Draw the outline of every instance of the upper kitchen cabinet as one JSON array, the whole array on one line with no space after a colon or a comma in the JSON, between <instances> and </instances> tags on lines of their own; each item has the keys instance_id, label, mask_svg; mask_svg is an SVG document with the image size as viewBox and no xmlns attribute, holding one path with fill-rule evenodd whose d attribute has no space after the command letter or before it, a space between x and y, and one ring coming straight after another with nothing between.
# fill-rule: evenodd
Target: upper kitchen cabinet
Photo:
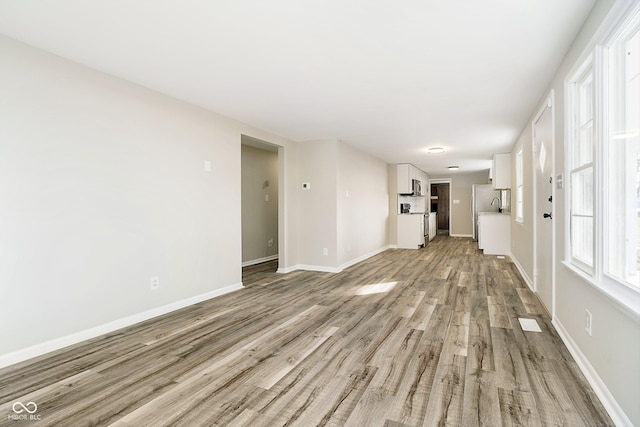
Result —
<instances>
[{"instance_id":1,"label":"upper kitchen cabinet","mask_svg":"<svg viewBox=\"0 0 640 427\"><path fill-rule=\"evenodd\" d=\"M410 166L412 165L406 164L397 164L397 192L400 194L406 194L411 193L411 187Z\"/></svg>"},{"instance_id":2,"label":"upper kitchen cabinet","mask_svg":"<svg viewBox=\"0 0 640 427\"><path fill-rule=\"evenodd\" d=\"M421 191L420 195L426 194L427 178L426 174L411 164L403 163L405 164L397 164L397 194L412 194L416 195L413 181L416 180L420 182Z\"/></svg>"},{"instance_id":3,"label":"upper kitchen cabinet","mask_svg":"<svg viewBox=\"0 0 640 427\"><path fill-rule=\"evenodd\" d=\"M493 189L511 189L511 153L505 153L503 154L496 154L493 156L492 175L492 185Z\"/></svg>"}]
</instances>

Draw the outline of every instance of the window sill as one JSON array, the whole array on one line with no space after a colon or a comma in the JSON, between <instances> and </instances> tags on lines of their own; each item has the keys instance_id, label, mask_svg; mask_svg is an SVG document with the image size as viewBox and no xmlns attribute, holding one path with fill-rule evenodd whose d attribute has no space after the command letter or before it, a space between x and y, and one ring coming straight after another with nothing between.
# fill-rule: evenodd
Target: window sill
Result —
<instances>
[{"instance_id":1,"label":"window sill","mask_svg":"<svg viewBox=\"0 0 640 427\"><path fill-rule=\"evenodd\" d=\"M612 280L598 280L594 277L589 275L567 261L562 261L562 264L572 273L599 291L630 315L638 322L640 319L640 289L636 289Z\"/></svg>"}]
</instances>

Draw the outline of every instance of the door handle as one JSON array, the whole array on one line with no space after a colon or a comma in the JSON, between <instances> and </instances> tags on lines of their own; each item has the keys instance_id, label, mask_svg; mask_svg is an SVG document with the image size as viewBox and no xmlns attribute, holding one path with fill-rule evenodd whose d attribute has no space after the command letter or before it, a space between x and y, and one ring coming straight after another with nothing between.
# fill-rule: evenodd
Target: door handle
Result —
<instances>
[{"instance_id":1,"label":"door handle","mask_svg":"<svg viewBox=\"0 0 640 427\"><path fill-rule=\"evenodd\" d=\"M546 218L552 219L552 214L551 212L549 213L545 213L544 212L543 217Z\"/></svg>"}]
</instances>

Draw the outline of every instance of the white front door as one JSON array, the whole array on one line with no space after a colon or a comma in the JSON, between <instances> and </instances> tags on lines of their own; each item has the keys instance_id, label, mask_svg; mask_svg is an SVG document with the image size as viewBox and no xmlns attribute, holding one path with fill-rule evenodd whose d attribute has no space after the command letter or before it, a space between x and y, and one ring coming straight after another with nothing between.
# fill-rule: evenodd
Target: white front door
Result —
<instances>
[{"instance_id":1,"label":"white front door","mask_svg":"<svg viewBox=\"0 0 640 427\"><path fill-rule=\"evenodd\" d=\"M552 226L554 200L552 199L554 182L553 173L553 152L554 148L553 139L554 131L553 108L553 95L551 95L546 104L540 111L533 123L534 199L534 249L534 288L549 312L553 315L553 243L552 236L553 230Z\"/></svg>"}]
</instances>

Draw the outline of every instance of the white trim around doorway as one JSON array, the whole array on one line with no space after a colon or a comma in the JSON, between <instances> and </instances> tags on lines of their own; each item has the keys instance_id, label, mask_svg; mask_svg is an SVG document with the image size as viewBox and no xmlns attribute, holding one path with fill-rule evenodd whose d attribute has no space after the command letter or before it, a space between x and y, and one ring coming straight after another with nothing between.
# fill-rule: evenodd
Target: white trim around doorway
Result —
<instances>
[{"instance_id":1,"label":"white trim around doorway","mask_svg":"<svg viewBox=\"0 0 640 427\"><path fill-rule=\"evenodd\" d=\"M431 195L431 184L449 183L449 235L452 237L471 237L464 235L454 235L451 233L452 227L452 214L451 216L452 208L452 196L451 198L452 190L452 178L443 178L439 179L429 179L429 198ZM429 209L429 213L431 213L430 210L431 205L430 198L427 202Z\"/></svg>"}]
</instances>

